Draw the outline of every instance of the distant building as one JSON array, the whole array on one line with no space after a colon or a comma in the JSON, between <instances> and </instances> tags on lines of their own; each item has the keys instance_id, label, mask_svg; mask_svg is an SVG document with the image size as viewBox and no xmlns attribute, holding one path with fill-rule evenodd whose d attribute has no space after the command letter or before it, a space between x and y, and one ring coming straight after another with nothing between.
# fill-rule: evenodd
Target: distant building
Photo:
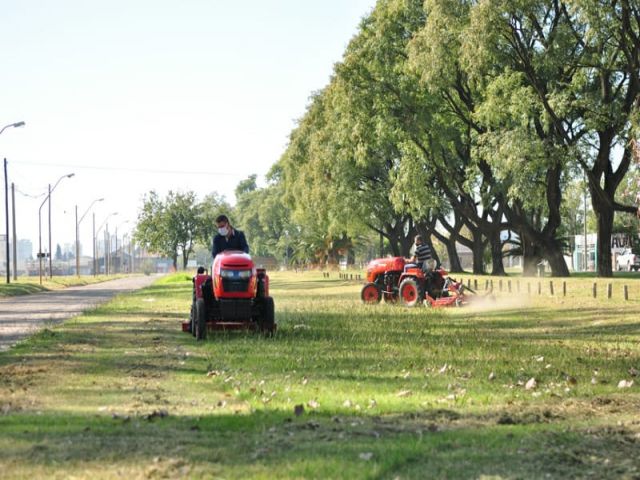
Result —
<instances>
[{"instance_id":1,"label":"distant building","mask_svg":"<svg viewBox=\"0 0 640 480\"><path fill-rule=\"evenodd\" d=\"M22 263L33 258L33 246L31 240L26 239L22 239L17 241L17 259L18 263Z\"/></svg>"}]
</instances>

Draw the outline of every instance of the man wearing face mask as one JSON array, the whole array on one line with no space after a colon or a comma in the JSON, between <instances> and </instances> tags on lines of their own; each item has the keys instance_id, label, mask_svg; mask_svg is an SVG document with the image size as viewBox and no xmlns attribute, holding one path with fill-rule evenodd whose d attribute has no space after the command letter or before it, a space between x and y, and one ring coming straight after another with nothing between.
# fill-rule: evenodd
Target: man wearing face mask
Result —
<instances>
[{"instance_id":1,"label":"man wearing face mask","mask_svg":"<svg viewBox=\"0 0 640 480\"><path fill-rule=\"evenodd\" d=\"M220 253L226 250L239 250L249 254L249 247L243 232L232 227L227 216L225 215L219 215L216 219L216 223L218 231L213 240L212 254L214 259L218 253Z\"/></svg>"}]
</instances>

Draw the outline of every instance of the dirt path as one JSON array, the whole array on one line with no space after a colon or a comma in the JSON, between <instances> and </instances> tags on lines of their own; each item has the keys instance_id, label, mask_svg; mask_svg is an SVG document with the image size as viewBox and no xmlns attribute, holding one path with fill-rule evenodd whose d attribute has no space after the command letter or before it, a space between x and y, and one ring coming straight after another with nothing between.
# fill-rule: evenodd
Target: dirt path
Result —
<instances>
[{"instance_id":1,"label":"dirt path","mask_svg":"<svg viewBox=\"0 0 640 480\"><path fill-rule=\"evenodd\" d=\"M20 341L48 325L59 323L66 319L79 315L85 311L105 302L118 294L139 289L149 285L159 277L151 275L118 279L100 283L37 294L12 297L0 299L0 351L7 350Z\"/></svg>"}]
</instances>

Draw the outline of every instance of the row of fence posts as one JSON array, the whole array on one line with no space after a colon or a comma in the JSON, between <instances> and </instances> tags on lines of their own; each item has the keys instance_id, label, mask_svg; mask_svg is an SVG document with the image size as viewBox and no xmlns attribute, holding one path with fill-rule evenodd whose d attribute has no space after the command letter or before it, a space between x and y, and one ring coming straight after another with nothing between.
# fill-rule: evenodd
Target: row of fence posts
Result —
<instances>
[{"instance_id":1,"label":"row of fence posts","mask_svg":"<svg viewBox=\"0 0 640 480\"><path fill-rule=\"evenodd\" d=\"M338 275L340 280L362 280L362 276L358 274L340 272ZM494 283L493 279L486 279L484 286L485 291L494 289ZM613 284L607 283L607 298L611 300L613 293ZM554 280L549 280L549 292L553 297L555 294ZM506 280L506 291L513 294L512 280ZM629 290L628 285L624 285L623 288L624 301L629 299ZM597 298L598 290L596 281L592 286L592 294L593 298ZM567 286L566 281L562 281L562 296L566 298L567 292ZM498 291L503 293L505 286L501 278L498 282ZM537 281L537 294L542 296L542 281ZM521 293L521 285L520 280L515 281L516 293ZM532 286L530 282L527 282L527 294L532 294ZM478 291L478 279L473 279L473 289ZM330 272L323 272L323 278L330 278ZM467 279L467 287L471 289L471 279Z\"/></svg>"},{"instance_id":2,"label":"row of fence posts","mask_svg":"<svg viewBox=\"0 0 640 480\"><path fill-rule=\"evenodd\" d=\"M362 278L360 274L345 273L339 273L339 279L344 280L362 280ZM327 272L323 272L323 276L326 278L329 278L329 273Z\"/></svg>"},{"instance_id":3,"label":"row of fence posts","mask_svg":"<svg viewBox=\"0 0 640 480\"><path fill-rule=\"evenodd\" d=\"M484 287L485 291L490 289L493 290L494 286L493 279L486 279ZM613 285L609 282L607 285L607 298L611 300L613 293ZM623 292L624 300L629 300L629 290L628 285L623 285ZM554 280L549 280L549 291L550 295L555 296ZM596 281L592 286L592 294L593 298L597 298L598 290ZM562 281L562 296L566 298L567 292L567 286L566 281ZM507 280L506 284L507 292L512 293L512 280ZM540 280L537 284L537 294L542 295L542 283ZM520 294L521 288L520 281L516 279L516 292ZM498 291L503 292L503 280L498 280ZM473 279L474 290L478 290L478 279ZM527 281L527 293L531 295L531 283ZM467 279L467 284L468 288L471 288L471 279Z\"/></svg>"}]
</instances>

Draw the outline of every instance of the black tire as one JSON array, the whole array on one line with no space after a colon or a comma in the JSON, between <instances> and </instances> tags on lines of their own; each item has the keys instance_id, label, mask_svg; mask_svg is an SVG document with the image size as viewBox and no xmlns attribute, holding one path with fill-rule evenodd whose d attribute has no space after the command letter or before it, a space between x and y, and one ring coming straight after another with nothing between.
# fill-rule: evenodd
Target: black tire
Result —
<instances>
[{"instance_id":1,"label":"black tire","mask_svg":"<svg viewBox=\"0 0 640 480\"><path fill-rule=\"evenodd\" d=\"M258 320L258 324L259 330L263 333L268 336L272 336L275 332L275 306L274 301L272 297L264 297L261 301L261 314Z\"/></svg>"},{"instance_id":2,"label":"black tire","mask_svg":"<svg viewBox=\"0 0 640 480\"><path fill-rule=\"evenodd\" d=\"M196 306L195 301L192 301L191 310L190 308L189 325L189 331L195 338L196 334Z\"/></svg>"},{"instance_id":3,"label":"black tire","mask_svg":"<svg viewBox=\"0 0 640 480\"><path fill-rule=\"evenodd\" d=\"M403 280L399 288L399 299L405 306L409 307L413 307L417 306L421 304L424 297L424 292L419 284L414 278L408 278Z\"/></svg>"},{"instance_id":4,"label":"black tire","mask_svg":"<svg viewBox=\"0 0 640 480\"><path fill-rule=\"evenodd\" d=\"M197 340L202 340L206 339L207 335L207 311L205 302L203 298L198 298L196 301L196 324L195 335Z\"/></svg>"},{"instance_id":5,"label":"black tire","mask_svg":"<svg viewBox=\"0 0 640 480\"><path fill-rule=\"evenodd\" d=\"M368 304L376 304L381 302L382 296L382 291L380 287L375 283L367 283L362 287L361 292L361 299L363 303Z\"/></svg>"}]
</instances>

